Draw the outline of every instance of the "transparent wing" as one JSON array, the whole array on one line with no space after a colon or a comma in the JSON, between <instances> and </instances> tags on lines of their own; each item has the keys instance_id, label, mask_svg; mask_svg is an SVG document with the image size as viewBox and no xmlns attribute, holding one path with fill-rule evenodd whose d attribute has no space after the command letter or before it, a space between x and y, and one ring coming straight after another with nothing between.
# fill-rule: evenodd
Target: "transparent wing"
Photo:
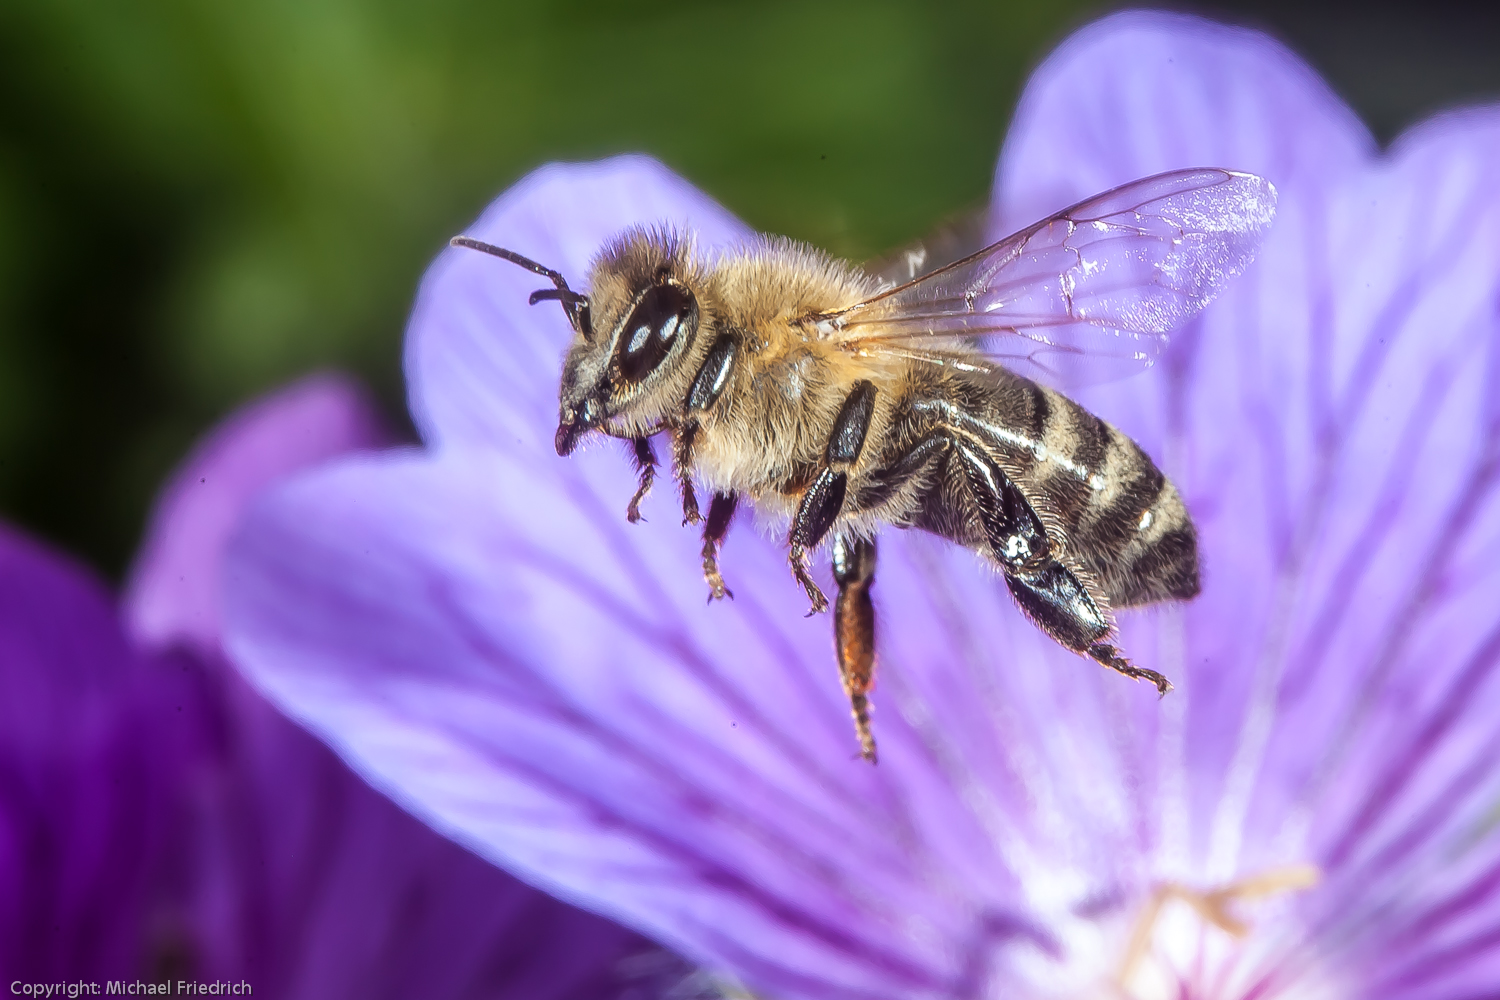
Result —
<instances>
[{"instance_id":1,"label":"transparent wing","mask_svg":"<svg viewBox=\"0 0 1500 1000\"><path fill-rule=\"evenodd\" d=\"M1148 368L1164 349L1173 330L1203 309L1232 277L1246 268L1275 215L1276 192L1270 183L1254 175L1212 168L1175 171L1136 181L1084 201L976 253L844 309L808 318L820 333L851 350L916 357L942 364L944 346L970 346L1019 373L1070 385L1105 380Z\"/></svg>"}]
</instances>

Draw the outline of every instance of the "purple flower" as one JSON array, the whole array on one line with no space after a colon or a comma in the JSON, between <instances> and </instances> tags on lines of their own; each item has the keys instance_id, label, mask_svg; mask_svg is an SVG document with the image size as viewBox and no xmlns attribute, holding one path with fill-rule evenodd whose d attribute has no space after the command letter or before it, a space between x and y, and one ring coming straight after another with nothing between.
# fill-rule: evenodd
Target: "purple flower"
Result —
<instances>
[{"instance_id":1,"label":"purple flower","mask_svg":"<svg viewBox=\"0 0 1500 1000\"><path fill-rule=\"evenodd\" d=\"M189 687L135 652L122 635L111 596L87 572L7 528L0 527L0 972L61 980L100 977L117 970L135 970L151 943L158 882L171 833L174 789L182 778L179 761L194 744L193 724L176 711Z\"/></svg>"},{"instance_id":2,"label":"purple flower","mask_svg":"<svg viewBox=\"0 0 1500 1000\"><path fill-rule=\"evenodd\" d=\"M352 774L328 749L283 717L227 667L220 648L220 575L224 545L250 497L276 479L336 455L382 445L387 439L362 392L343 378L318 375L244 409L204 441L164 491L124 600L125 631L110 596L80 568L0 528L0 791L0 969L26 981L176 979L248 981L257 994L275 997L466 996L548 998L615 997L632 980L683 968L624 929L530 889L419 823Z\"/></svg>"},{"instance_id":3,"label":"purple flower","mask_svg":"<svg viewBox=\"0 0 1500 1000\"><path fill-rule=\"evenodd\" d=\"M767 997L845 998L1099 995L1113 983L1131 997L1476 996L1500 989L1500 774L1496 770L1500 609L1500 191L1500 110L1466 111L1418 127L1383 156L1350 111L1299 61L1263 36L1180 17L1125 14L1083 30L1036 72L997 170L994 236L1112 185L1170 168L1210 164L1257 172L1279 187L1279 218L1256 266L1184 332L1153 372L1078 397L1138 440L1177 481L1200 526L1205 590L1195 602L1122 615L1123 648L1177 682L1167 699L1060 650L1027 624L974 556L917 533L886 532L875 596L883 617L876 707L881 766L857 763L825 619L806 620L780 544L740 517L721 560L737 600L705 607L694 533L679 529L670 495L655 496L637 528L622 519L634 477L617 447L553 456L557 372L569 332L560 310L527 308L535 277L474 253L445 252L423 282L406 347L411 403L428 449L347 460L287 484L257 506L230 550L229 648L260 687L426 820L534 884L627 923ZM665 220L695 229L705 250L745 238L746 227L653 161L624 158L540 170L499 199L468 233L518 250L580 281L592 251L627 224Z\"/></svg>"}]
</instances>

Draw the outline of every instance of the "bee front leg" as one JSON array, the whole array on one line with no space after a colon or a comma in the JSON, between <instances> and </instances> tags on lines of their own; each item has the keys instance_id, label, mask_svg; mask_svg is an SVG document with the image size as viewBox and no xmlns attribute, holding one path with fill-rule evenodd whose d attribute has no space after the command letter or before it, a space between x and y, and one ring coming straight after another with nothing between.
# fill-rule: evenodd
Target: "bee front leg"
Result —
<instances>
[{"instance_id":1,"label":"bee front leg","mask_svg":"<svg viewBox=\"0 0 1500 1000\"><path fill-rule=\"evenodd\" d=\"M632 438L633 457L638 475L638 486L627 507L627 520L634 525L643 519L639 509L640 504L649 493L654 483L658 462L649 438Z\"/></svg>"},{"instance_id":2,"label":"bee front leg","mask_svg":"<svg viewBox=\"0 0 1500 1000\"><path fill-rule=\"evenodd\" d=\"M727 596L733 599L733 593L725 585L718 567L718 552L726 535L737 504L737 494L731 493L716 493L711 503L705 526L702 554L704 578L710 589L709 600L722 599Z\"/></svg>"},{"instance_id":3,"label":"bee front leg","mask_svg":"<svg viewBox=\"0 0 1500 1000\"><path fill-rule=\"evenodd\" d=\"M863 758L873 763L877 761L876 745L870 724L868 694L873 686L874 664L875 616L870 594L874 578L876 551L874 541L840 536L835 538L832 555L834 575L839 587L834 616L836 646L842 682L850 703Z\"/></svg>"},{"instance_id":4,"label":"bee front leg","mask_svg":"<svg viewBox=\"0 0 1500 1000\"><path fill-rule=\"evenodd\" d=\"M695 524L702 520L692 480L693 452L698 426L697 421L689 421L675 431L673 456L674 464L674 475L678 483L683 505L683 525Z\"/></svg>"},{"instance_id":5,"label":"bee front leg","mask_svg":"<svg viewBox=\"0 0 1500 1000\"><path fill-rule=\"evenodd\" d=\"M684 525L698 523L701 517L691 478L694 445L697 432L699 415L710 411L723 393L730 380L739 346L736 334L726 330L716 339L690 387L682 409L674 439L674 469L683 501Z\"/></svg>"}]
</instances>

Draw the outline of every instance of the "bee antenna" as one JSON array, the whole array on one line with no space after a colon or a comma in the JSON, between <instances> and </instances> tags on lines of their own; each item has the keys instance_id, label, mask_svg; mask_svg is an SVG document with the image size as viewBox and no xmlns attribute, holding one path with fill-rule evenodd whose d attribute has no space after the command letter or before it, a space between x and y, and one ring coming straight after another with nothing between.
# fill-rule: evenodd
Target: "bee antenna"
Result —
<instances>
[{"instance_id":1,"label":"bee antenna","mask_svg":"<svg viewBox=\"0 0 1500 1000\"><path fill-rule=\"evenodd\" d=\"M588 340L593 338L589 297L570 289L561 273L546 267L518 253L465 236L456 236L449 241L451 246L473 249L507 260L553 281L555 288L538 290L530 295L528 303L534 305L539 301L556 299L560 302L572 326Z\"/></svg>"}]
</instances>

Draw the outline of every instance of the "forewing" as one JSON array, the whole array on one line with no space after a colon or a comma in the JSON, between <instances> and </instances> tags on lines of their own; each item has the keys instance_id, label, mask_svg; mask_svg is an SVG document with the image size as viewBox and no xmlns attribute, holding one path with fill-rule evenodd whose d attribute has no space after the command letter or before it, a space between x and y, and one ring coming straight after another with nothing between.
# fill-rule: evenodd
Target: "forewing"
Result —
<instances>
[{"instance_id":1,"label":"forewing","mask_svg":"<svg viewBox=\"0 0 1500 1000\"><path fill-rule=\"evenodd\" d=\"M1246 268L1274 216L1276 193L1271 184L1258 176L1220 169L1190 169L1152 176L1095 196L961 260L840 311L811 318L821 333L853 350L922 356L954 344L969 345L1021 373L1073 384L1103 380L1149 367L1164 349L1172 331L1204 308L1231 277Z\"/></svg>"}]
</instances>

